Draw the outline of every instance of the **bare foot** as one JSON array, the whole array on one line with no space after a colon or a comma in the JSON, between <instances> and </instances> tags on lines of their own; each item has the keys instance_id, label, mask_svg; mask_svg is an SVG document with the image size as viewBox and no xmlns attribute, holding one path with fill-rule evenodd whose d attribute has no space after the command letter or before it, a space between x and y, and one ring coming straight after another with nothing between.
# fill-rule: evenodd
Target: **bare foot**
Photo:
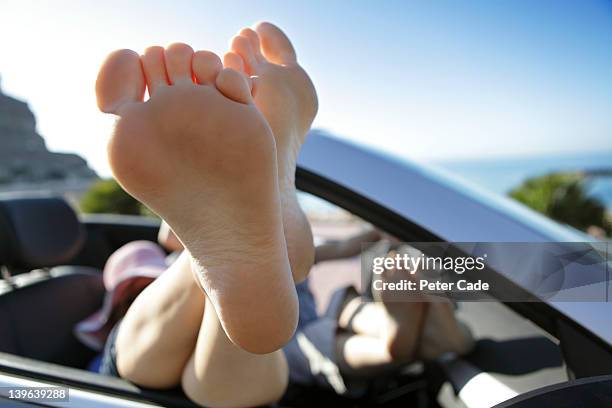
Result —
<instances>
[{"instance_id":1,"label":"bare foot","mask_svg":"<svg viewBox=\"0 0 612 408\"><path fill-rule=\"evenodd\" d=\"M298 65L295 51L287 36L277 27L269 23L259 23L255 30L244 28L232 41L231 52L225 54L224 65L244 72L253 79L253 95L256 105L268 120L276 140L279 178L285 235L294 278L298 282L303 280L309 271L314 259L314 250L310 226L297 201L295 185L295 175L297 156L318 109L317 95L313 85L306 72Z\"/></svg>"},{"instance_id":2,"label":"bare foot","mask_svg":"<svg viewBox=\"0 0 612 408\"><path fill-rule=\"evenodd\" d=\"M241 348L254 353L266 353L278 349L293 335L297 319L297 299L288 259L282 223L274 136L265 119L255 105L245 77L232 69L223 69L218 56L206 51L195 52L186 44L173 44L167 48L149 47L142 57L129 49L112 52L101 68L96 85L98 104L101 110L119 116L108 147L109 161L115 177L128 192L143 202L168 222L192 257L198 281L210 299L229 338ZM145 83L149 90L150 100L143 102Z\"/></svg>"}]
</instances>

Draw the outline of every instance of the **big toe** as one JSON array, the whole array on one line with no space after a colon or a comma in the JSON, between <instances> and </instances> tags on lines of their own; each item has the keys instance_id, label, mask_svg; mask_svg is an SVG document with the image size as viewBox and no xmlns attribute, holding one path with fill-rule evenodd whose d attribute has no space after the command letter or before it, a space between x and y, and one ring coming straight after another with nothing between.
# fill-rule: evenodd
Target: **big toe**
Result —
<instances>
[{"instance_id":1,"label":"big toe","mask_svg":"<svg viewBox=\"0 0 612 408\"><path fill-rule=\"evenodd\" d=\"M255 30L259 36L261 44L261 48L264 55L269 61L278 64L291 64L297 62L296 53L288 37L276 26L267 22L262 22L256 26Z\"/></svg>"},{"instance_id":2,"label":"big toe","mask_svg":"<svg viewBox=\"0 0 612 408\"><path fill-rule=\"evenodd\" d=\"M253 102L249 85L245 76L234 69L228 68L224 68L216 78L216 86L219 91L228 98L244 104L249 104Z\"/></svg>"},{"instance_id":3,"label":"big toe","mask_svg":"<svg viewBox=\"0 0 612 408\"><path fill-rule=\"evenodd\" d=\"M98 74L96 82L96 89L97 103L100 110L106 113L110 113L119 114L122 107L129 103L142 101L144 96L145 86L145 81L141 66L139 55L135 51L124 49L115 51L108 56L104 62Z\"/></svg>"}]
</instances>

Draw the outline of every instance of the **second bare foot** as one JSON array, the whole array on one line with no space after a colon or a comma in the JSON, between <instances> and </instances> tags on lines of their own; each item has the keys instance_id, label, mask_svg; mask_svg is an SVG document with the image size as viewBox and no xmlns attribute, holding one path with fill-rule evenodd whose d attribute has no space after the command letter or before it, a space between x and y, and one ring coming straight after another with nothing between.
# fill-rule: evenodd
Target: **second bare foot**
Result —
<instances>
[{"instance_id":1,"label":"second bare foot","mask_svg":"<svg viewBox=\"0 0 612 408\"><path fill-rule=\"evenodd\" d=\"M310 226L298 203L295 186L295 176L297 157L318 109L317 95L313 84L306 72L298 63L295 51L287 36L275 25L268 23L259 23L255 29L245 28L232 40L232 52L227 53L224 59L225 65L243 72L252 78L253 87L252 91L255 104L266 117L276 139L279 177L285 234L294 278L298 282L305 278L313 262L314 250Z\"/></svg>"}]
</instances>

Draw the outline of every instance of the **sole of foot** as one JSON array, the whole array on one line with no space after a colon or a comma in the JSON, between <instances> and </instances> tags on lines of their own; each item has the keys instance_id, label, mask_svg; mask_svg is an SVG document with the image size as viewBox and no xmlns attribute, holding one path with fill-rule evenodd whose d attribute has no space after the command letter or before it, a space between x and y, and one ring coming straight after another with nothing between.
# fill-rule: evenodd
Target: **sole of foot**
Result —
<instances>
[{"instance_id":1,"label":"sole of foot","mask_svg":"<svg viewBox=\"0 0 612 408\"><path fill-rule=\"evenodd\" d=\"M210 299L229 338L238 346L252 353L266 353L279 349L292 335L297 321L297 300L290 269L282 224L275 141L269 125L254 103L246 78L240 73L222 66L220 59L215 54L205 51L195 52L186 44L174 44L166 48L150 47L140 56L131 50L120 50L109 55L98 75L96 90L99 108L104 112L119 115L108 145L108 157L114 176L127 191L158 214L170 225L192 257L195 278ZM145 86L151 98L143 102Z\"/></svg>"},{"instance_id":2,"label":"sole of foot","mask_svg":"<svg viewBox=\"0 0 612 408\"><path fill-rule=\"evenodd\" d=\"M231 40L231 51L225 55L223 63L227 66L244 73L252 80L252 93L256 105L268 120L276 140L279 178L285 231L290 260L295 280L302 281L310 269L314 256L310 226L298 203L295 186L295 174L297 157L318 109L318 102L314 85L305 71L298 63L294 47L286 35L277 27L270 23L264 22L256 25L255 29L244 28Z\"/></svg>"}]
</instances>

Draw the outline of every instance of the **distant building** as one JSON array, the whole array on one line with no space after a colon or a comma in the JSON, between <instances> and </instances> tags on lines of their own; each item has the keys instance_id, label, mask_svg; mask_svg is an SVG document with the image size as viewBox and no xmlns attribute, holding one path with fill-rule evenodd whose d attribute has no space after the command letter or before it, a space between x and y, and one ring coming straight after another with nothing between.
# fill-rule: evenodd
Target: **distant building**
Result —
<instances>
[{"instance_id":1,"label":"distant building","mask_svg":"<svg viewBox=\"0 0 612 408\"><path fill-rule=\"evenodd\" d=\"M49 152L43 139L36 131L36 123L34 115L26 103L5 95L0 88L0 191L29 190L50 190L57 193L78 192L84 190L94 181L98 179L97 173L91 169L83 158L75 154Z\"/></svg>"}]
</instances>

